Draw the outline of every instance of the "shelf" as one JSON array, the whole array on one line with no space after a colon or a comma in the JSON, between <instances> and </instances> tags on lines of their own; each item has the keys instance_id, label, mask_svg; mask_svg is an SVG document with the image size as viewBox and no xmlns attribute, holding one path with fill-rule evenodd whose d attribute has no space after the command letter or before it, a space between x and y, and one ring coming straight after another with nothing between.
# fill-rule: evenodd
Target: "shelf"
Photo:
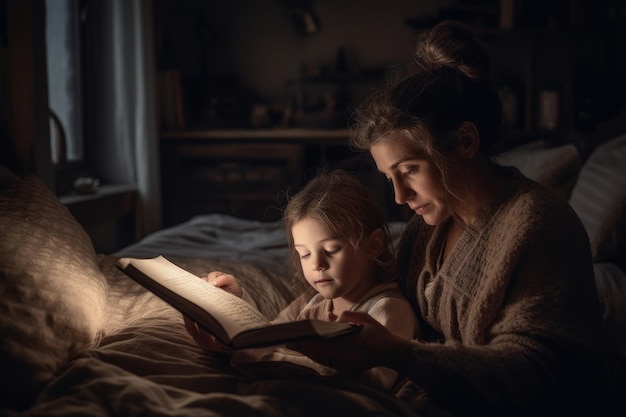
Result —
<instances>
[{"instance_id":1,"label":"shelf","mask_svg":"<svg viewBox=\"0 0 626 417\"><path fill-rule=\"evenodd\" d=\"M283 129L200 129L162 132L160 136L163 141L179 141L192 139L205 140L228 141L257 141L266 142L269 140L279 142L305 142L310 140L342 143L346 141L350 133L349 129L316 129L294 128L287 128Z\"/></svg>"},{"instance_id":2,"label":"shelf","mask_svg":"<svg viewBox=\"0 0 626 417\"><path fill-rule=\"evenodd\" d=\"M96 192L83 194L73 193L60 196L59 199L61 203L67 206L71 206L81 204L89 204L89 202L96 200L101 200L109 197L130 194L136 192L136 187L133 185L118 185L113 184L109 185L104 185L99 187Z\"/></svg>"},{"instance_id":3,"label":"shelf","mask_svg":"<svg viewBox=\"0 0 626 417\"><path fill-rule=\"evenodd\" d=\"M384 78L384 71L379 75L371 75L353 74L341 73L317 76L307 76L297 79L287 80L287 85L316 84L357 84L368 83L379 84Z\"/></svg>"}]
</instances>

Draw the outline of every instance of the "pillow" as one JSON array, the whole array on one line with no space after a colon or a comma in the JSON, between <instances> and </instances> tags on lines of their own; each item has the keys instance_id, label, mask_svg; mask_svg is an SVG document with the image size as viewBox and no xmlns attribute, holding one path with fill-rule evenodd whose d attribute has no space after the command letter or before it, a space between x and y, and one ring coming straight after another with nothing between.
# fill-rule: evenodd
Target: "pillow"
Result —
<instances>
[{"instance_id":1,"label":"pillow","mask_svg":"<svg viewBox=\"0 0 626 417\"><path fill-rule=\"evenodd\" d=\"M54 372L73 355L94 343L103 324L107 286L105 278L98 266L95 251L87 234L52 192L39 180L31 175L20 178L8 175L6 169L0 169L0 276L0 386L1 408L26 406L42 385L53 376Z\"/></svg>"},{"instance_id":2,"label":"pillow","mask_svg":"<svg viewBox=\"0 0 626 417\"><path fill-rule=\"evenodd\" d=\"M519 169L522 174L531 179L552 188L564 197L568 196L576 176L581 166L581 156L575 145L569 144L547 148L544 141L534 141L512 149L497 156L494 160L501 165L508 166L513 166Z\"/></svg>"},{"instance_id":3,"label":"pillow","mask_svg":"<svg viewBox=\"0 0 626 417\"><path fill-rule=\"evenodd\" d=\"M603 262L594 264L594 269L595 277L599 298L604 308L603 315L604 322L609 336L614 343L622 343L626 342L626 274L615 263L609 263Z\"/></svg>"},{"instance_id":4,"label":"pillow","mask_svg":"<svg viewBox=\"0 0 626 417\"><path fill-rule=\"evenodd\" d=\"M583 223L588 234L595 262L616 260L626 243L626 133L600 145L591 154L583 166L569 201Z\"/></svg>"}]
</instances>

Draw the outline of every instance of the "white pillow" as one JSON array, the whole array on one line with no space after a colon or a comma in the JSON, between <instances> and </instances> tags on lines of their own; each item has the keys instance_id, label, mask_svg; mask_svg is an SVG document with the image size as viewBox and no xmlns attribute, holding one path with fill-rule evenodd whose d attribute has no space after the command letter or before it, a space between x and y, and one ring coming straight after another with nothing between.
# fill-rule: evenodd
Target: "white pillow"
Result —
<instances>
[{"instance_id":1,"label":"white pillow","mask_svg":"<svg viewBox=\"0 0 626 417\"><path fill-rule=\"evenodd\" d=\"M626 233L626 133L601 145L594 150L583 166L571 195L569 202L580 218L588 234L595 262L614 260L619 254L620 248L624 249Z\"/></svg>"},{"instance_id":2,"label":"white pillow","mask_svg":"<svg viewBox=\"0 0 626 417\"><path fill-rule=\"evenodd\" d=\"M604 308L603 317L608 333L611 337L613 342L626 342L626 275L615 263L594 263L595 278L598 291L598 295Z\"/></svg>"},{"instance_id":3,"label":"white pillow","mask_svg":"<svg viewBox=\"0 0 626 417\"><path fill-rule=\"evenodd\" d=\"M535 181L554 189L558 188L576 175L581 165L581 159L579 151L573 144L569 144L552 147L547 147L543 141L536 141L514 148L495 157L494 161L503 166L514 166L523 174L527 177Z\"/></svg>"}]
</instances>

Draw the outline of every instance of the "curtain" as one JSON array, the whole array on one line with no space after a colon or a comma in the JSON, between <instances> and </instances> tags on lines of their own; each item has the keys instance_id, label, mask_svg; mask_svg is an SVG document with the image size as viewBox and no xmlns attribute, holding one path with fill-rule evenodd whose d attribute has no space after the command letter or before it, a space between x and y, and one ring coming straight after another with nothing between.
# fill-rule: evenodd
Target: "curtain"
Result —
<instances>
[{"instance_id":1,"label":"curtain","mask_svg":"<svg viewBox=\"0 0 626 417\"><path fill-rule=\"evenodd\" d=\"M103 182L119 184L135 184L139 197L137 221L138 235L143 236L161 227L161 212L159 147L154 88L155 76L154 49L152 38L152 9L150 0L108 0L104 1L93 1L87 11L90 37L88 47L93 58L88 67L89 81L87 89L89 114L88 127L89 147L87 151L88 158Z\"/></svg>"}]
</instances>

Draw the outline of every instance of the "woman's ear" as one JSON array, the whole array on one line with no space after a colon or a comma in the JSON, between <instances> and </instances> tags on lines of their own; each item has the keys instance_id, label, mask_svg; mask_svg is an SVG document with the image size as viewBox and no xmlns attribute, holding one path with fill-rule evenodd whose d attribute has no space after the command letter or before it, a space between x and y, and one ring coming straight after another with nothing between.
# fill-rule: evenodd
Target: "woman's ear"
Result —
<instances>
[{"instance_id":1,"label":"woman's ear","mask_svg":"<svg viewBox=\"0 0 626 417\"><path fill-rule=\"evenodd\" d=\"M468 121L464 121L456 131L457 139L457 151L469 159L475 156L480 146L480 137L476 125Z\"/></svg>"},{"instance_id":2,"label":"woman's ear","mask_svg":"<svg viewBox=\"0 0 626 417\"><path fill-rule=\"evenodd\" d=\"M385 235L382 229L379 228L372 232L368 238L368 247L373 257L376 258L381 255L384 251L386 242L385 241Z\"/></svg>"}]
</instances>

